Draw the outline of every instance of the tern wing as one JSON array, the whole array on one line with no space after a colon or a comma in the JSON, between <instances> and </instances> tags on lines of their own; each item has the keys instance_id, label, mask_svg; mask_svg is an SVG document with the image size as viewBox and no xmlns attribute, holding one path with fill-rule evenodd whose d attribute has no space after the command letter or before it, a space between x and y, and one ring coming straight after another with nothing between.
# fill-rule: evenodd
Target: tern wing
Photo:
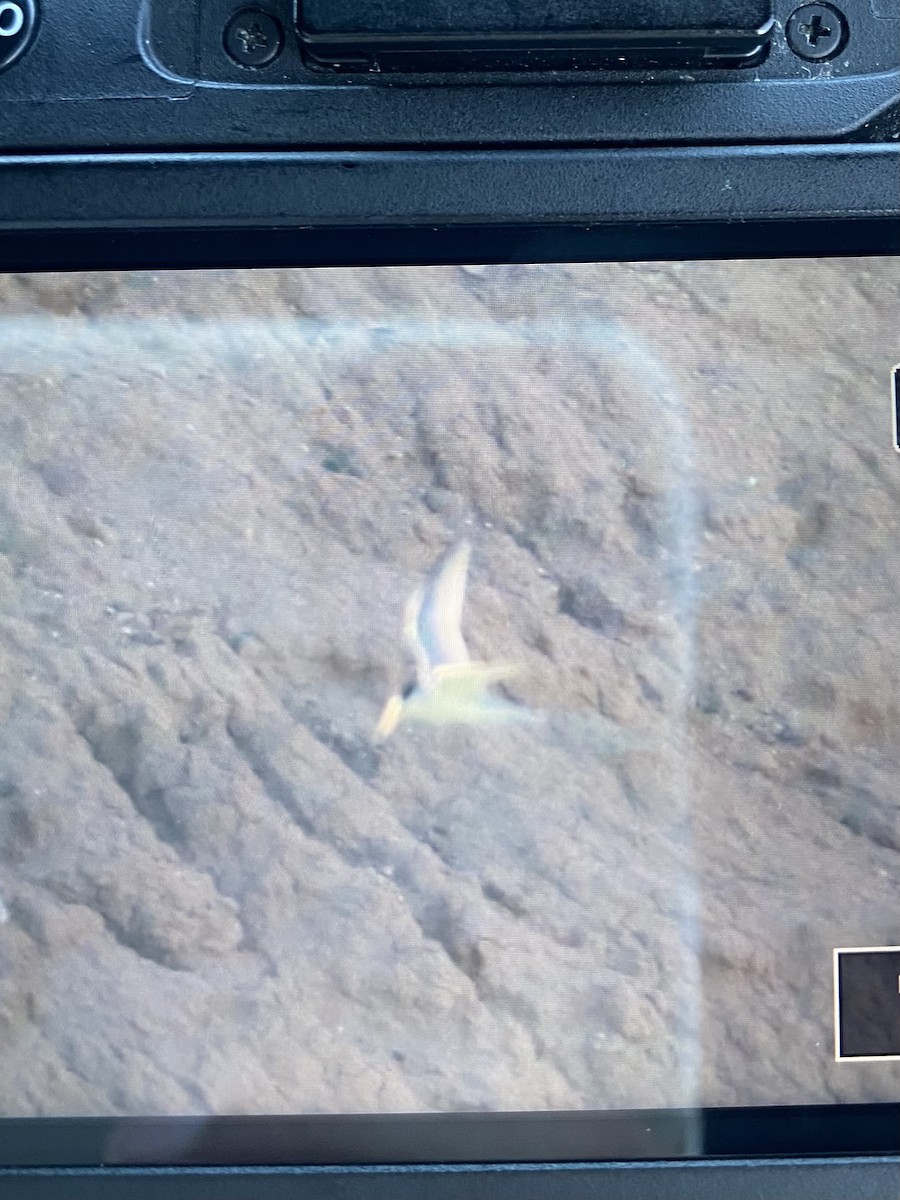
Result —
<instances>
[{"instance_id":1,"label":"tern wing","mask_svg":"<svg viewBox=\"0 0 900 1200\"><path fill-rule=\"evenodd\" d=\"M430 677L430 666L427 653L419 637L419 623L425 592L423 586L418 586L408 599L405 610L403 631L405 640L415 660L417 682L421 688L427 687Z\"/></svg>"},{"instance_id":2,"label":"tern wing","mask_svg":"<svg viewBox=\"0 0 900 1200\"><path fill-rule=\"evenodd\" d=\"M416 621L416 637L427 662L429 675L435 668L446 665L461 665L469 662L469 655L461 631L461 623L471 546L463 541L449 553L427 578L422 589L422 598Z\"/></svg>"}]
</instances>

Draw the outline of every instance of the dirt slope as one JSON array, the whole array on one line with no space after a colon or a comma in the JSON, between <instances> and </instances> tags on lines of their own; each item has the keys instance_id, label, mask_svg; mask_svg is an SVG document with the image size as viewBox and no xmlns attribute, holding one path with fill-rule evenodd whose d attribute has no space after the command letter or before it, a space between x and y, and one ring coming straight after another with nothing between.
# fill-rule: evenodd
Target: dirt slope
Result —
<instances>
[{"instance_id":1,"label":"dirt slope","mask_svg":"<svg viewBox=\"0 0 900 1200\"><path fill-rule=\"evenodd\" d=\"M899 691L892 636L900 577L900 461L890 446L887 372L900 355L898 263L868 262L463 268L4 278L0 283L0 1052L0 1113L11 1115L601 1107L897 1099L899 1066L831 1063L831 947L900 942ZM534 719L493 727L403 727L382 747L370 736L384 699L409 673L399 639L404 600L436 558L463 535L474 545L464 627L473 656L517 663L508 692Z\"/></svg>"}]
</instances>

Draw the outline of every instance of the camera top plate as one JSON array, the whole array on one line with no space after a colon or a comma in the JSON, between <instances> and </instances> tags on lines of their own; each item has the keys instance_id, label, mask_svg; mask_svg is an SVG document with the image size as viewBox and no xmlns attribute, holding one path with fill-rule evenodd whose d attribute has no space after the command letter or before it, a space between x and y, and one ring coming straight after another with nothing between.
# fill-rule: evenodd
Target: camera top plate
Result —
<instances>
[{"instance_id":1,"label":"camera top plate","mask_svg":"<svg viewBox=\"0 0 900 1200\"><path fill-rule=\"evenodd\" d=\"M819 61L799 56L789 43L789 26L797 6L789 0L773 0L774 22L763 62L744 68L585 69L482 72L335 70L315 65L297 29L298 15L291 0L247 0L281 31L276 52L258 67L237 60L225 34L236 17L235 0L199 0L193 7L180 0L124 0L114 5L91 0L75 6L68 0L39 0L38 26L28 50L0 75L0 152L20 152L442 147L535 147L807 142L841 139L888 107L900 93L900 27L896 0L841 0L840 14L847 31L841 51Z\"/></svg>"}]
</instances>

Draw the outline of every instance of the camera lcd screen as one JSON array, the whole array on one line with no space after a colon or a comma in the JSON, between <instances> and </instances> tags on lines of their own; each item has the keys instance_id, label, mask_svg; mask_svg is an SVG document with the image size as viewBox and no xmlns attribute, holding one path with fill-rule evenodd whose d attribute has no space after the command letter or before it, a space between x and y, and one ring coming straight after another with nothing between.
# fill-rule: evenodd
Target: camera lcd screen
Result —
<instances>
[{"instance_id":1,"label":"camera lcd screen","mask_svg":"<svg viewBox=\"0 0 900 1200\"><path fill-rule=\"evenodd\" d=\"M900 359L900 260L817 260L4 276L0 282L0 1107L4 1118L619 1110L894 1101L900 1088L890 1004L861 1003L880 1036L836 1031L836 949L886 951L900 944L900 687L893 643L900 579L900 464L893 423L892 370ZM866 1001L869 977L844 963L845 977ZM872 968L889 993L898 955Z\"/></svg>"}]
</instances>

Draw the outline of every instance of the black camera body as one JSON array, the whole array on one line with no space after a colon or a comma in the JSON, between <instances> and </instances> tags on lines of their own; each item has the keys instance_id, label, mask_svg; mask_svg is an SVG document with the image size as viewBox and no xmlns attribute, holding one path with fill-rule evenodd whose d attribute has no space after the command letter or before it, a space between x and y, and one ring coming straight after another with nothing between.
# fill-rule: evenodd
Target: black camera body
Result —
<instances>
[{"instance_id":1,"label":"black camera body","mask_svg":"<svg viewBox=\"0 0 900 1200\"><path fill-rule=\"evenodd\" d=\"M542 262L900 254L900 0L480 0L0 0L0 272L332 265ZM0 1121L0 1189L9 1197L145 1196L228 1197L490 1198L701 1197L895 1195L898 1105L893 1103L651 1112L421 1113L411 1115L22 1118ZM828 325L801 327L804 344L829 339ZM885 470L867 447L859 459L874 477ZM894 367L894 445L900 411Z\"/></svg>"},{"instance_id":2,"label":"black camera body","mask_svg":"<svg viewBox=\"0 0 900 1200\"><path fill-rule=\"evenodd\" d=\"M897 0L841 0L841 7L773 0L587 4L583 0L479 6L320 0L202 0L189 6L181 0L90 0L5 0L0 6L0 254L6 267L135 265L182 261L187 230L196 264L298 261L433 261L463 257L625 257L697 252L732 255L758 245L761 221L780 253L822 250L822 239L849 252L895 246L900 212L900 28Z\"/></svg>"}]
</instances>

